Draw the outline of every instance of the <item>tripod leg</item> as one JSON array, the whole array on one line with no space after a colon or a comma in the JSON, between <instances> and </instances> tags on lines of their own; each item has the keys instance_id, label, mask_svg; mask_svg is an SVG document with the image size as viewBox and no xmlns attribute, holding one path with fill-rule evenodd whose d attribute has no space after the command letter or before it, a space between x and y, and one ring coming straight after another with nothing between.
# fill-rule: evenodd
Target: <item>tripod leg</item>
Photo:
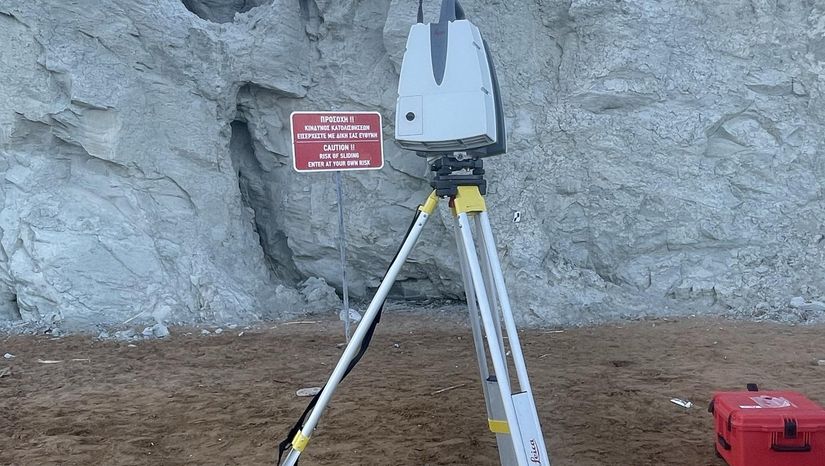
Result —
<instances>
[{"instance_id":1,"label":"tripod leg","mask_svg":"<svg viewBox=\"0 0 825 466\"><path fill-rule=\"evenodd\" d=\"M487 359L483 333L481 326L479 311L471 278L464 243L457 222L455 228L457 249L459 254L464 287L468 305L469 314L476 353L481 379L489 428L495 434L500 458L502 466L518 466L515 455L501 396L496 377L490 374ZM489 291L495 290L491 279L488 279L486 286ZM500 334L496 338L501 341Z\"/></svg>"},{"instance_id":2,"label":"tripod leg","mask_svg":"<svg viewBox=\"0 0 825 466\"><path fill-rule=\"evenodd\" d=\"M479 312L471 279L465 251L463 247L459 247L458 250L464 287L468 306L470 320L477 360L481 376L483 381L487 380L489 376L489 371L481 326L479 319ZM463 245L460 230L456 224L455 231L457 245ZM485 398L488 402L488 415L490 415L490 409L486 383L484 384Z\"/></svg>"},{"instance_id":3,"label":"tripod leg","mask_svg":"<svg viewBox=\"0 0 825 466\"><path fill-rule=\"evenodd\" d=\"M516 395L527 400L524 404L528 413L521 415L532 418L533 436L538 444L536 449L542 464L549 464L549 458L538 418L532 391L517 330L504 280L500 262L495 244L488 213L483 211L477 214L477 222L482 238L481 244L488 252L484 255L489 262L489 269L492 273L506 331L511 355L516 370L521 393Z\"/></svg>"},{"instance_id":4,"label":"tripod leg","mask_svg":"<svg viewBox=\"0 0 825 466\"><path fill-rule=\"evenodd\" d=\"M462 240L459 246L464 249L472 283L486 336L494 371L497 376L506 374L506 359L497 337L494 319L484 284L484 278L475 248L468 214L464 212L457 212L457 218ZM509 380L505 377L497 377L497 384L499 388L506 419L510 421L508 427L516 459L517 465L528 465L528 459L522 443L522 437L516 412Z\"/></svg>"},{"instance_id":5,"label":"tripod leg","mask_svg":"<svg viewBox=\"0 0 825 466\"><path fill-rule=\"evenodd\" d=\"M486 247L485 239L483 235L479 235L477 239L478 243L478 250L480 263L485 281L485 287L488 293L491 311L494 318L495 329L499 344L502 349L506 348L504 342L502 329L498 311L498 297L496 290L493 273L491 266L491 262L488 257L489 251ZM479 215L474 216L476 227L476 232L481 232L481 227L479 221ZM506 373L498 375L509 378L509 367L505 366Z\"/></svg>"},{"instance_id":6,"label":"tripod leg","mask_svg":"<svg viewBox=\"0 0 825 466\"><path fill-rule=\"evenodd\" d=\"M373 322L376 318L399 272L417 241L430 215L434 210L439 200L433 193L420 209L420 213L380 285L361 321L357 327L336 366L319 395L315 406L299 432L295 436L292 442L292 447L281 466L294 466L297 462L309 439L338 385L346 374L350 363L356 355Z\"/></svg>"}]
</instances>

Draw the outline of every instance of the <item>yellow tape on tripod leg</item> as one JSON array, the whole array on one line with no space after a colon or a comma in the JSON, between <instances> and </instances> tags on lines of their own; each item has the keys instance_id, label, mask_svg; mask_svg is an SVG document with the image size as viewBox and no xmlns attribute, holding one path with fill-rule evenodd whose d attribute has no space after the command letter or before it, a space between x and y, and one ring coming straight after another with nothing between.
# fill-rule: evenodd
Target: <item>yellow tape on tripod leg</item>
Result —
<instances>
[{"instance_id":1,"label":"yellow tape on tripod leg","mask_svg":"<svg viewBox=\"0 0 825 466\"><path fill-rule=\"evenodd\" d=\"M305 435L299 431L296 435L292 442L292 448L299 452L303 452L307 445L309 441L309 437Z\"/></svg>"},{"instance_id":2,"label":"yellow tape on tripod leg","mask_svg":"<svg viewBox=\"0 0 825 466\"><path fill-rule=\"evenodd\" d=\"M500 420L488 419L488 423L490 431L496 433L509 434L510 432L508 423L504 420Z\"/></svg>"},{"instance_id":3,"label":"yellow tape on tripod leg","mask_svg":"<svg viewBox=\"0 0 825 466\"><path fill-rule=\"evenodd\" d=\"M437 205L439 200L434 190L428 197L424 204L419 207L420 211L429 215L433 213Z\"/></svg>"}]
</instances>

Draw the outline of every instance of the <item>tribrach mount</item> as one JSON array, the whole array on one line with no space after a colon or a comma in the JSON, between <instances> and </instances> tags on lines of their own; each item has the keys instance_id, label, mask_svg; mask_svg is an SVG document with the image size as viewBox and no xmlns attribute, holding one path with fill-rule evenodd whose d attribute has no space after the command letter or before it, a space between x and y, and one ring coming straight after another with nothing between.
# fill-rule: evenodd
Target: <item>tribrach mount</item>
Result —
<instances>
[{"instance_id":1,"label":"tribrach mount","mask_svg":"<svg viewBox=\"0 0 825 466\"><path fill-rule=\"evenodd\" d=\"M430 161L430 170L434 173L430 183L438 197L456 197L458 186L477 186L481 195L486 195L486 181L484 177L485 171L483 167L483 162L480 158L472 157L467 157L465 153L445 154Z\"/></svg>"}]
</instances>

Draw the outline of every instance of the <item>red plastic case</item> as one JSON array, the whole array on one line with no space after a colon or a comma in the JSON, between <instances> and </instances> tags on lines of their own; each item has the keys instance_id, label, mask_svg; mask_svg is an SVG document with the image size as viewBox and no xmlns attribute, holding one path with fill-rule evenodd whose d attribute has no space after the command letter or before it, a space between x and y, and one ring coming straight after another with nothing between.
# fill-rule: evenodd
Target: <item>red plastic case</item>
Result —
<instances>
[{"instance_id":1,"label":"red plastic case","mask_svg":"<svg viewBox=\"0 0 825 466\"><path fill-rule=\"evenodd\" d=\"M715 419L716 449L719 454L731 466L825 466L825 409L796 392L786 391L742 391L738 392L720 392L715 394L709 408Z\"/></svg>"}]
</instances>

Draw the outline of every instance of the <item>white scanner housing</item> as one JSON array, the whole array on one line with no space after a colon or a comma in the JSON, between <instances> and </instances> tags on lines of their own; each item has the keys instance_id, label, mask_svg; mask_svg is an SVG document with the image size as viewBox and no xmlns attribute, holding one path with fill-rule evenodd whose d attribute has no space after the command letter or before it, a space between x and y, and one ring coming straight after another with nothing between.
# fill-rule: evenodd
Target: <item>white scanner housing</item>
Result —
<instances>
[{"instance_id":1,"label":"white scanner housing","mask_svg":"<svg viewBox=\"0 0 825 466\"><path fill-rule=\"evenodd\" d=\"M464 151L491 145L497 141L497 118L494 74L484 42L477 27L464 19L450 21L443 24L415 24L411 27L402 64L399 83L395 125L395 139L400 146L406 149L422 152L441 152ZM446 48L443 43L446 23Z\"/></svg>"}]
</instances>

